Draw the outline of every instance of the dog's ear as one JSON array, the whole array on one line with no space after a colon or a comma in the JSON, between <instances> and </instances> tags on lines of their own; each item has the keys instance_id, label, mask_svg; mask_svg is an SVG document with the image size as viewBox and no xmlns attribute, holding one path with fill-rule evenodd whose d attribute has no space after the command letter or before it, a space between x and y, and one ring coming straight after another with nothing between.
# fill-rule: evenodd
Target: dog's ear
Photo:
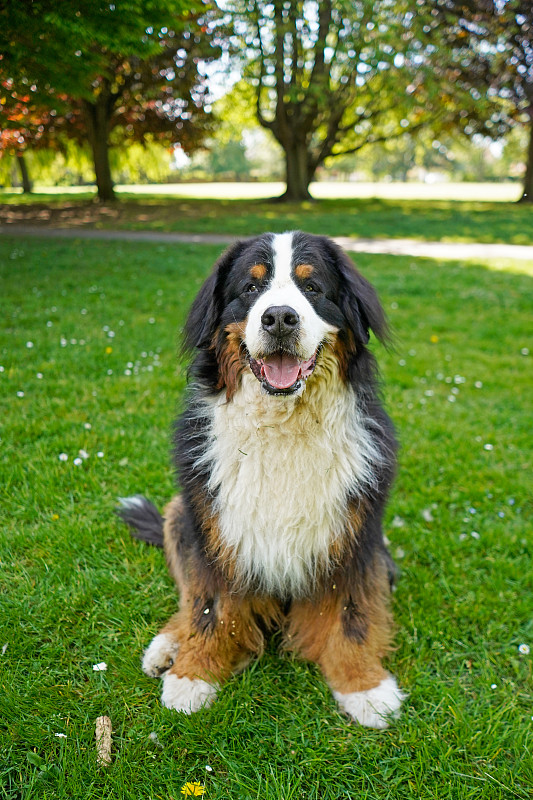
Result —
<instances>
[{"instance_id":1,"label":"dog's ear","mask_svg":"<svg viewBox=\"0 0 533 800\"><path fill-rule=\"evenodd\" d=\"M225 251L215 264L212 272L202 286L191 307L184 329L184 339L183 346L184 350L206 349L210 347L220 321L222 310L224 281L229 272L234 261L241 252L246 243L237 241Z\"/></svg>"},{"instance_id":2,"label":"dog's ear","mask_svg":"<svg viewBox=\"0 0 533 800\"><path fill-rule=\"evenodd\" d=\"M341 281L339 303L340 308L357 341L364 344L368 343L370 329L383 344L390 341L389 329L385 314L374 288L357 270L349 257L338 245L329 239L324 239L329 256L333 260Z\"/></svg>"}]
</instances>

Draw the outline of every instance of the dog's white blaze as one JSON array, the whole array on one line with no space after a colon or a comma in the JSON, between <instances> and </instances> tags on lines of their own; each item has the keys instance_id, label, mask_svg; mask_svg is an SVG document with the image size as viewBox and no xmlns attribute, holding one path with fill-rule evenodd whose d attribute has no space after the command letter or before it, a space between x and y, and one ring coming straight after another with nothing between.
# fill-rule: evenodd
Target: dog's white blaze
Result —
<instances>
[{"instance_id":1,"label":"dog's white blaze","mask_svg":"<svg viewBox=\"0 0 533 800\"><path fill-rule=\"evenodd\" d=\"M290 232L282 234L275 234L272 245L274 254L274 272L272 286L285 286L292 281L291 275L292 259L292 244L293 234Z\"/></svg>"},{"instance_id":2,"label":"dog's white blaze","mask_svg":"<svg viewBox=\"0 0 533 800\"><path fill-rule=\"evenodd\" d=\"M333 695L343 710L351 716L354 720L367 727L382 729L388 727L389 717L394 718L398 717L401 705L406 696L399 688L394 677L390 675L377 686L369 690L344 694L333 690Z\"/></svg>"},{"instance_id":3,"label":"dog's white blaze","mask_svg":"<svg viewBox=\"0 0 533 800\"><path fill-rule=\"evenodd\" d=\"M265 343L261 319L264 312L272 306L289 306L297 312L300 318L300 332L298 346L299 354L303 361L311 358L321 342L328 333L336 332L335 328L321 319L305 296L299 289L292 277L292 233L275 234L272 242L274 271L269 288L258 299L249 312L245 332L245 344L252 357L257 358L262 355Z\"/></svg>"},{"instance_id":4,"label":"dog's white blaze","mask_svg":"<svg viewBox=\"0 0 533 800\"><path fill-rule=\"evenodd\" d=\"M318 569L326 564L331 543L344 530L348 493L359 491L375 481L375 465L381 460L369 430L370 421L362 418L354 391L340 379L335 358L325 349L315 372L300 397L274 397L264 394L257 379L250 373L244 375L239 389L228 404L224 392L214 400L205 400L210 425L208 447L196 463L210 466L209 488L215 497L222 541L234 556L242 585L253 584L270 593L299 595L309 590Z\"/></svg>"}]
</instances>

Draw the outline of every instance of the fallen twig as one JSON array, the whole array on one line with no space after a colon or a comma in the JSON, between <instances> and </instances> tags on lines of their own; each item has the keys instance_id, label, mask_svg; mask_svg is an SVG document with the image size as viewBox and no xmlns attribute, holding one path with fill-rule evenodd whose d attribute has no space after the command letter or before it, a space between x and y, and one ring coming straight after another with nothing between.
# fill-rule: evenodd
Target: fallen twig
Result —
<instances>
[{"instance_id":1,"label":"fallen twig","mask_svg":"<svg viewBox=\"0 0 533 800\"><path fill-rule=\"evenodd\" d=\"M111 744L112 724L110 718L107 716L101 716L96 719L96 736L97 758L97 766L108 766L111 762Z\"/></svg>"}]
</instances>

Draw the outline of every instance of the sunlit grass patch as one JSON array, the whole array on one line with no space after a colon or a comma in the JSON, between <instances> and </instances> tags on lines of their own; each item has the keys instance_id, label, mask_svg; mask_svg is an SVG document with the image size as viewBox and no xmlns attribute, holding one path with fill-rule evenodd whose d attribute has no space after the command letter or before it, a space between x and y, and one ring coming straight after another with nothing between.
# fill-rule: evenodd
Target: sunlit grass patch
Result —
<instances>
[{"instance_id":1,"label":"sunlit grass patch","mask_svg":"<svg viewBox=\"0 0 533 800\"><path fill-rule=\"evenodd\" d=\"M25 223L64 227L90 227L199 233L224 233L247 236L264 232L265 228L278 232L301 228L312 233L369 238L413 238L418 240L499 243L522 245L533 244L533 220L531 206L513 202L489 201L487 195L478 199L465 199L459 184L456 195L443 198L398 197L385 195L357 197L325 197L315 202L293 203L270 202L264 197L232 197L231 185L227 185L227 194L216 197L167 195L150 192L150 187L145 187L145 193L124 191L120 193L120 202L113 204L95 204L91 196L75 194L40 195L30 196L0 193L0 220L9 223Z\"/></svg>"}]
</instances>

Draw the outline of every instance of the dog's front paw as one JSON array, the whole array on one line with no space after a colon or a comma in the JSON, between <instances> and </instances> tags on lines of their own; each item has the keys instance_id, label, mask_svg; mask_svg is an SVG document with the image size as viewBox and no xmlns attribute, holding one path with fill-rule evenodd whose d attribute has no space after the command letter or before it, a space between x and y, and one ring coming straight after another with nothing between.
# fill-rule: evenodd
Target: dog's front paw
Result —
<instances>
[{"instance_id":1,"label":"dog's front paw","mask_svg":"<svg viewBox=\"0 0 533 800\"><path fill-rule=\"evenodd\" d=\"M167 634L162 633L154 637L154 638L144 653L142 661L142 669L149 677L159 677L170 668L173 664L179 648L179 644Z\"/></svg>"},{"instance_id":2,"label":"dog's front paw","mask_svg":"<svg viewBox=\"0 0 533 800\"><path fill-rule=\"evenodd\" d=\"M162 704L166 707L170 709L190 714L198 710L203 707L208 707L212 703L216 696L216 688L212 685L201 679L190 679L185 677L179 678L173 674L164 674L163 679Z\"/></svg>"},{"instance_id":3,"label":"dog's front paw","mask_svg":"<svg viewBox=\"0 0 533 800\"><path fill-rule=\"evenodd\" d=\"M334 690L333 695L343 710L356 721L367 727L382 729L388 727L389 717L397 718L401 705L406 696L399 688L394 677L389 675L377 686L365 691L355 692L343 694Z\"/></svg>"}]
</instances>

